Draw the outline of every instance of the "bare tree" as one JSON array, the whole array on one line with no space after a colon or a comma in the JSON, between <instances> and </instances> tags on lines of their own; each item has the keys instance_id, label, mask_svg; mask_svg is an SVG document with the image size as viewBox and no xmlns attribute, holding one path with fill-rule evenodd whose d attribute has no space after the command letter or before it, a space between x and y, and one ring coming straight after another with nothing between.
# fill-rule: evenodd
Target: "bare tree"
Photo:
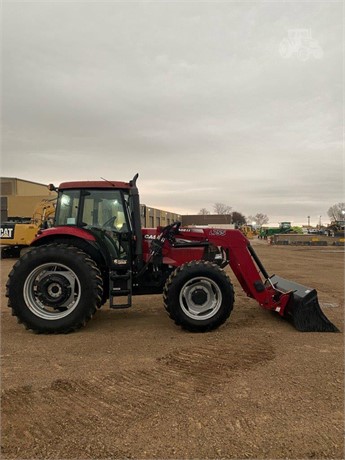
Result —
<instances>
[{"instance_id":1,"label":"bare tree","mask_svg":"<svg viewBox=\"0 0 345 460\"><path fill-rule=\"evenodd\" d=\"M210 213L206 208L202 208L202 210L201 208L198 214L201 215L209 215Z\"/></svg>"},{"instance_id":2,"label":"bare tree","mask_svg":"<svg viewBox=\"0 0 345 460\"><path fill-rule=\"evenodd\" d=\"M240 226L246 224L246 220L245 217L242 213L235 211L233 212L232 213L232 223L237 224L235 225Z\"/></svg>"},{"instance_id":3,"label":"bare tree","mask_svg":"<svg viewBox=\"0 0 345 460\"><path fill-rule=\"evenodd\" d=\"M267 224L269 221L269 217L265 214L261 213L257 213L255 216L251 216L251 215L247 217L247 223L250 224L253 222L255 222L257 226L261 227L263 225Z\"/></svg>"},{"instance_id":4,"label":"bare tree","mask_svg":"<svg viewBox=\"0 0 345 460\"><path fill-rule=\"evenodd\" d=\"M213 207L215 214L223 215L226 214L231 214L231 209L233 208L223 203L220 203L218 202L214 204Z\"/></svg>"},{"instance_id":5,"label":"bare tree","mask_svg":"<svg viewBox=\"0 0 345 460\"><path fill-rule=\"evenodd\" d=\"M345 203L343 202L339 203L338 203L330 207L327 212L328 215L332 221L343 220L345 219Z\"/></svg>"}]
</instances>

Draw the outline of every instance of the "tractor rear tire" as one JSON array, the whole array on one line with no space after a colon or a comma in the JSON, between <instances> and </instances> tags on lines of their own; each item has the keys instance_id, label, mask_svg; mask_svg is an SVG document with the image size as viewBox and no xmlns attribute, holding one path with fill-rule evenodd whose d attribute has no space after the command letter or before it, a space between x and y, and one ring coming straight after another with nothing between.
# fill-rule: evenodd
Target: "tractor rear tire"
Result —
<instances>
[{"instance_id":1,"label":"tractor rear tire","mask_svg":"<svg viewBox=\"0 0 345 460\"><path fill-rule=\"evenodd\" d=\"M205 332L217 328L227 320L233 308L234 298L234 290L229 278L219 266L213 263L205 261L192 261L179 267L171 274L166 283L163 292L164 306L170 318L174 320L176 324L189 331L194 332Z\"/></svg>"},{"instance_id":2,"label":"tractor rear tire","mask_svg":"<svg viewBox=\"0 0 345 460\"><path fill-rule=\"evenodd\" d=\"M18 318L18 322L23 323L26 328L38 333L69 333L82 327L90 320L100 305L103 292L103 283L101 274L95 262L86 254L77 248L63 244L52 244L34 248L18 260L11 271L6 287L6 295L8 299L8 305L12 310L12 314Z\"/></svg>"}]
</instances>

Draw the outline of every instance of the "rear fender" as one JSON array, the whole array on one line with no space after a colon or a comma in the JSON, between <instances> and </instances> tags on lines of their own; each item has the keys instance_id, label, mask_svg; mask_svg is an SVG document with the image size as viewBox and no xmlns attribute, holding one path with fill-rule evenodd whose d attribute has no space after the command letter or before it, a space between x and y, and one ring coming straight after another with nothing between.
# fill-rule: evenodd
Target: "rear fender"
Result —
<instances>
[{"instance_id":1,"label":"rear fender","mask_svg":"<svg viewBox=\"0 0 345 460\"><path fill-rule=\"evenodd\" d=\"M91 258L96 262L98 266L110 266L109 252L102 241L98 241L94 235L86 230L74 227L69 227L65 226L63 227L56 227L40 231L39 233L30 246L35 247L43 245L56 244L60 243L65 244L69 244L79 248L83 251L90 255Z\"/></svg>"},{"instance_id":2,"label":"rear fender","mask_svg":"<svg viewBox=\"0 0 345 460\"><path fill-rule=\"evenodd\" d=\"M36 238L32 242L32 246L37 246L41 244L47 244L42 242L43 240L47 241L47 238L52 239L67 236L78 238L85 240L92 241L97 241L93 234L84 229L77 227L62 226L60 227L56 227L38 231ZM41 242L37 244L38 240Z\"/></svg>"}]
</instances>

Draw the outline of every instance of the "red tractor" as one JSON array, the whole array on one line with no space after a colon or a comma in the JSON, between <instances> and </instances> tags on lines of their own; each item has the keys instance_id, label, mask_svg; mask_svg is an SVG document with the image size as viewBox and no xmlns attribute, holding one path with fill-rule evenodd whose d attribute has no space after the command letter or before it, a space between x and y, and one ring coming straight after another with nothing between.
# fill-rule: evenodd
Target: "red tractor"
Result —
<instances>
[{"instance_id":1,"label":"red tractor","mask_svg":"<svg viewBox=\"0 0 345 460\"><path fill-rule=\"evenodd\" d=\"M31 249L16 262L9 276L6 295L13 313L27 328L39 333L67 333L78 329L86 324L98 309L109 300L110 308L126 308L131 306L132 295L163 293L164 306L170 318L183 328L192 331L208 331L218 327L226 321L232 311L234 300L233 286L223 268L229 265L248 296L257 300L261 307L291 319L297 329L304 331L337 331L336 327L325 317L320 308L315 290L267 273L249 241L239 230L184 228L177 221L163 228L141 229L140 206L136 175L129 183L104 181L86 182L66 182L59 185L54 227L40 231L31 245Z\"/></svg>"}]
</instances>

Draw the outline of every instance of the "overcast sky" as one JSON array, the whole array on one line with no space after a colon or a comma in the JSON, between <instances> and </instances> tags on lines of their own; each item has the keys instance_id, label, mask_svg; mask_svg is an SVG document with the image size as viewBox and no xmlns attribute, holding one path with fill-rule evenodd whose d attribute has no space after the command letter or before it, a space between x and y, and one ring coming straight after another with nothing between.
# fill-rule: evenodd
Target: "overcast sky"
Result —
<instances>
[{"instance_id":1,"label":"overcast sky","mask_svg":"<svg viewBox=\"0 0 345 460\"><path fill-rule=\"evenodd\" d=\"M343 3L329 0L322 2L145 1L131 2L3 1L2 12L2 176L10 176L44 183L105 178L109 180L129 180L138 172L141 201L148 205L183 214L197 214L202 207L212 211L214 202L223 202L246 216L260 212L267 214L271 223L287 220L305 224L310 214L312 224L329 221L326 210L336 203L344 201L342 135L343 85Z\"/></svg>"}]
</instances>

